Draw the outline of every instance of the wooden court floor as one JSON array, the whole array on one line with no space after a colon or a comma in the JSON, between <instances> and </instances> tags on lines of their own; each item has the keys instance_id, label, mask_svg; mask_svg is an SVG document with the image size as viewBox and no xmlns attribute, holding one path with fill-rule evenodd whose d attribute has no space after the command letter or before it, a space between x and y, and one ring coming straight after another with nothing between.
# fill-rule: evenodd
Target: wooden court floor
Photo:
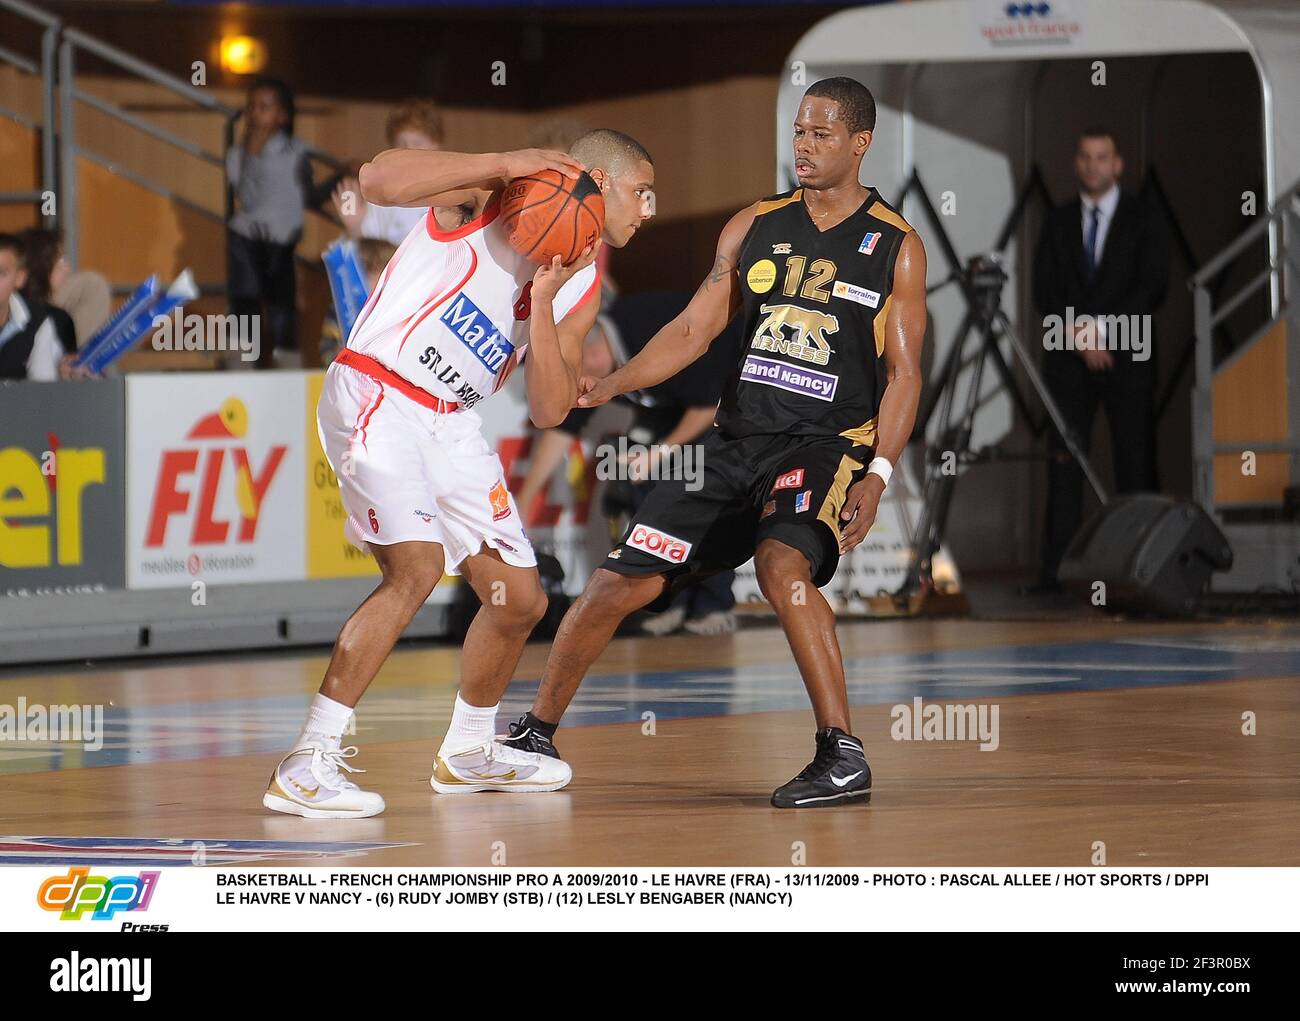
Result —
<instances>
[{"instance_id":1,"label":"wooden court floor","mask_svg":"<svg viewBox=\"0 0 1300 1021\"><path fill-rule=\"evenodd\" d=\"M427 784L431 756L445 727L458 670L458 648L402 648L388 663L358 713L359 780L386 796L388 812L369 821L310 821L267 813L259 800L279 751L294 736L326 660L323 651L48 670L9 670L0 676L0 704L103 704L103 747L94 751L28 742L0 743L0 864L76 861L155 862L196 863L372 865L790 865L797 855L808 865L1089 866L1102 846L1106 864L1132 866L1299 865L1300 854L1300 627L1293 623L1130 624L1094 618L1070 622L908 621L841 624L856 734L864 738L875 779L872 802L830 810L780 811L768 807L768 794L811 758L813 725L782 635L770 626L719 638L618 639L593 670L556 742L576 772L572 786L554 795L440 797ZM901 709L913 710L959 704L997 708L996 748L981 750L979 740L899 739ZM503 719L526 708L547 652L530 645L502 712Z\"/></svg>"}]
</instances>

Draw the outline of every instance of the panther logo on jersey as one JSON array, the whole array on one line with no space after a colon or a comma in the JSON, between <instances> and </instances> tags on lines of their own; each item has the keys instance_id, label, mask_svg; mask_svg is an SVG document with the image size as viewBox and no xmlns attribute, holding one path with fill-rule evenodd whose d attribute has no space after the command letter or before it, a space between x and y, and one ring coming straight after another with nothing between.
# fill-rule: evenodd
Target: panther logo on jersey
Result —
<instances>
[{"instance_id":1,"label":"panther logo on jersey","mask_svg":"<svg viewBox=\"0 0 1300 1021\"><path fill-rule=\"evenodd\" d=\"M751 344L754 349L779 353L818 365L828 365L830 349L826 336L839 330L838 316L809 310L793 305L761 305L760 310L764 317L759 323Z\"/></svg>"}]
</instances>

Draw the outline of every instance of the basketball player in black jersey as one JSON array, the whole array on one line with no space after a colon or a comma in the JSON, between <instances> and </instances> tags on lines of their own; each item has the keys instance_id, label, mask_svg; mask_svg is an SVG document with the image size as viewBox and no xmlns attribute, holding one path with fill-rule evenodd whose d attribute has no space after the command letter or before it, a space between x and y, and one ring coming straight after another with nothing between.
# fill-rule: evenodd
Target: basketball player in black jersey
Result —
<instances>
[{"instance_id":1,"label":"basketball player in black jersey","mask_svg":"<svg viewBox=\"0 0 1300 1021\"><path fill-rule=\"evenodd\" d=\"M724 390L715 429L703 445L702 488L691 492L681 480L661 482L637 511L634 521L562 622L532 711L511 727L511 742L530 750L558 756L550 739L582 678L627 614L651 604L663 605L689 577L738 566L753 556L761 589L779 617L812 702L817 724L815 759L774 794L771 803L779 808L820 807L870 799L871 775L861 741L852 736L843 665L831 607L817 589L832 579L840 557L860 543L873 523L882 493L913 428L921 387L920 358L926 320L924 247L908 223L874 189L859 184L859 167L872 139L876 105L868 89L843 76L817 82L802 97L793 133L797 189L753 204L733 217L721 233L714 267L688 306L623 367L603 380L582 379L579 406L596 406L621 393L656 385L697 359L739 310L745 343Z\"/></svg>"}]
</instances>

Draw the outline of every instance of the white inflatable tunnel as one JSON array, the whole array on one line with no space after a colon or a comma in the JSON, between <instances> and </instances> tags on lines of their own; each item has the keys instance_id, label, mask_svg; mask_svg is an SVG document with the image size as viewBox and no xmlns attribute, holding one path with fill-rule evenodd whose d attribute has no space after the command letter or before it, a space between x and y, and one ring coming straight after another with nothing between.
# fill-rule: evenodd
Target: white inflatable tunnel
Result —
<instances>
[{"instance_id":1,"label":"white inflatable tunnel","mask_svg":"<svg viewBox=\"0 0 1300 1021\"><path fill-rule=\"evenodd\" d=\"M791 49L777 98L777 192L792 188L792 125L803 90L820 78L844 74L867 84L877 99L878 121L862 177L894 202L915 170L959 259L992 249L1030 171L1037 167L1054 202L1063 200L1074 190L1071 156L1080 129L1101 124L1115 132L1125 158L1124 187L1138 191L1155 172L1185 241L1157 327L1157 359L1171 398L1159 426L1162 484L1168 492L1190 491L1188 373L1176 372L1177 350L1192 331L1187 276L1247 228L1247 205L1264 210L1300 176L1300 144L1295 101L1300 95L1300 4L1294 0L920 0L840 11L815 24ZM964 478L947 537L963 570L1032 565L1038 551L1040 486L1027 462L1008 461L983 467ZM1033 326L1025 251L1032 252L1041 211L1032 209L1013 232L1003 255L1009 278L1002 305L1024 338ZM1004 442L1026 450L1035 442L1018 427L1011 402L992 373L985 373L986 389L973 444ZM933 365L945 355L966 307L957 287L937 288L930 305ZM902 209L927 242L931 286L940 285L954 269L914 193ZM1093 442L1098 469L1109 478L1107 444ZM1277 309L1254 308L1252 327ZM979 514L959 513L974 499Z\"/></svg>"}]
</instances>

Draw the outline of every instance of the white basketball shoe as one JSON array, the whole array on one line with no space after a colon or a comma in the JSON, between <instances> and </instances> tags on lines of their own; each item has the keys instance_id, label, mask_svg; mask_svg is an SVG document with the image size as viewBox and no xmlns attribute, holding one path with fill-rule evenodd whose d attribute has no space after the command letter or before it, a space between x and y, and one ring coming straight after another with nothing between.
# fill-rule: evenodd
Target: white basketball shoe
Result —
<instances>
[{"instance_id":1,"label":"white basketball shoe","mask_svg":"<svg viewBox=\"0 0 1300 1021\"><path fill-rule=\"evenodd\" d=\"M277 766L263 799L264 806L273 811L315 819L366 818L384 812L385 800L378 793L362 790L343 773L365 772L345 762L359 752L356 746L342 747L325 741L308 740L288 754Z\"/></svg>"},{"instance_id":2,"label":"white basketball shoe","mask_svg":"<svg viewBox=\"0 0 1300 1021\"><path fill-rule=\"evenodd\" d=\"M567 785L572 780L572 770L563 760L534 752L521 751L497 740L490 740L450 753L444 748L436 756L430 783L433 789L442 794L460 794L484 791L502 791L512 793L530 793L555 791Z\"/></svg>"}]
</instances>

